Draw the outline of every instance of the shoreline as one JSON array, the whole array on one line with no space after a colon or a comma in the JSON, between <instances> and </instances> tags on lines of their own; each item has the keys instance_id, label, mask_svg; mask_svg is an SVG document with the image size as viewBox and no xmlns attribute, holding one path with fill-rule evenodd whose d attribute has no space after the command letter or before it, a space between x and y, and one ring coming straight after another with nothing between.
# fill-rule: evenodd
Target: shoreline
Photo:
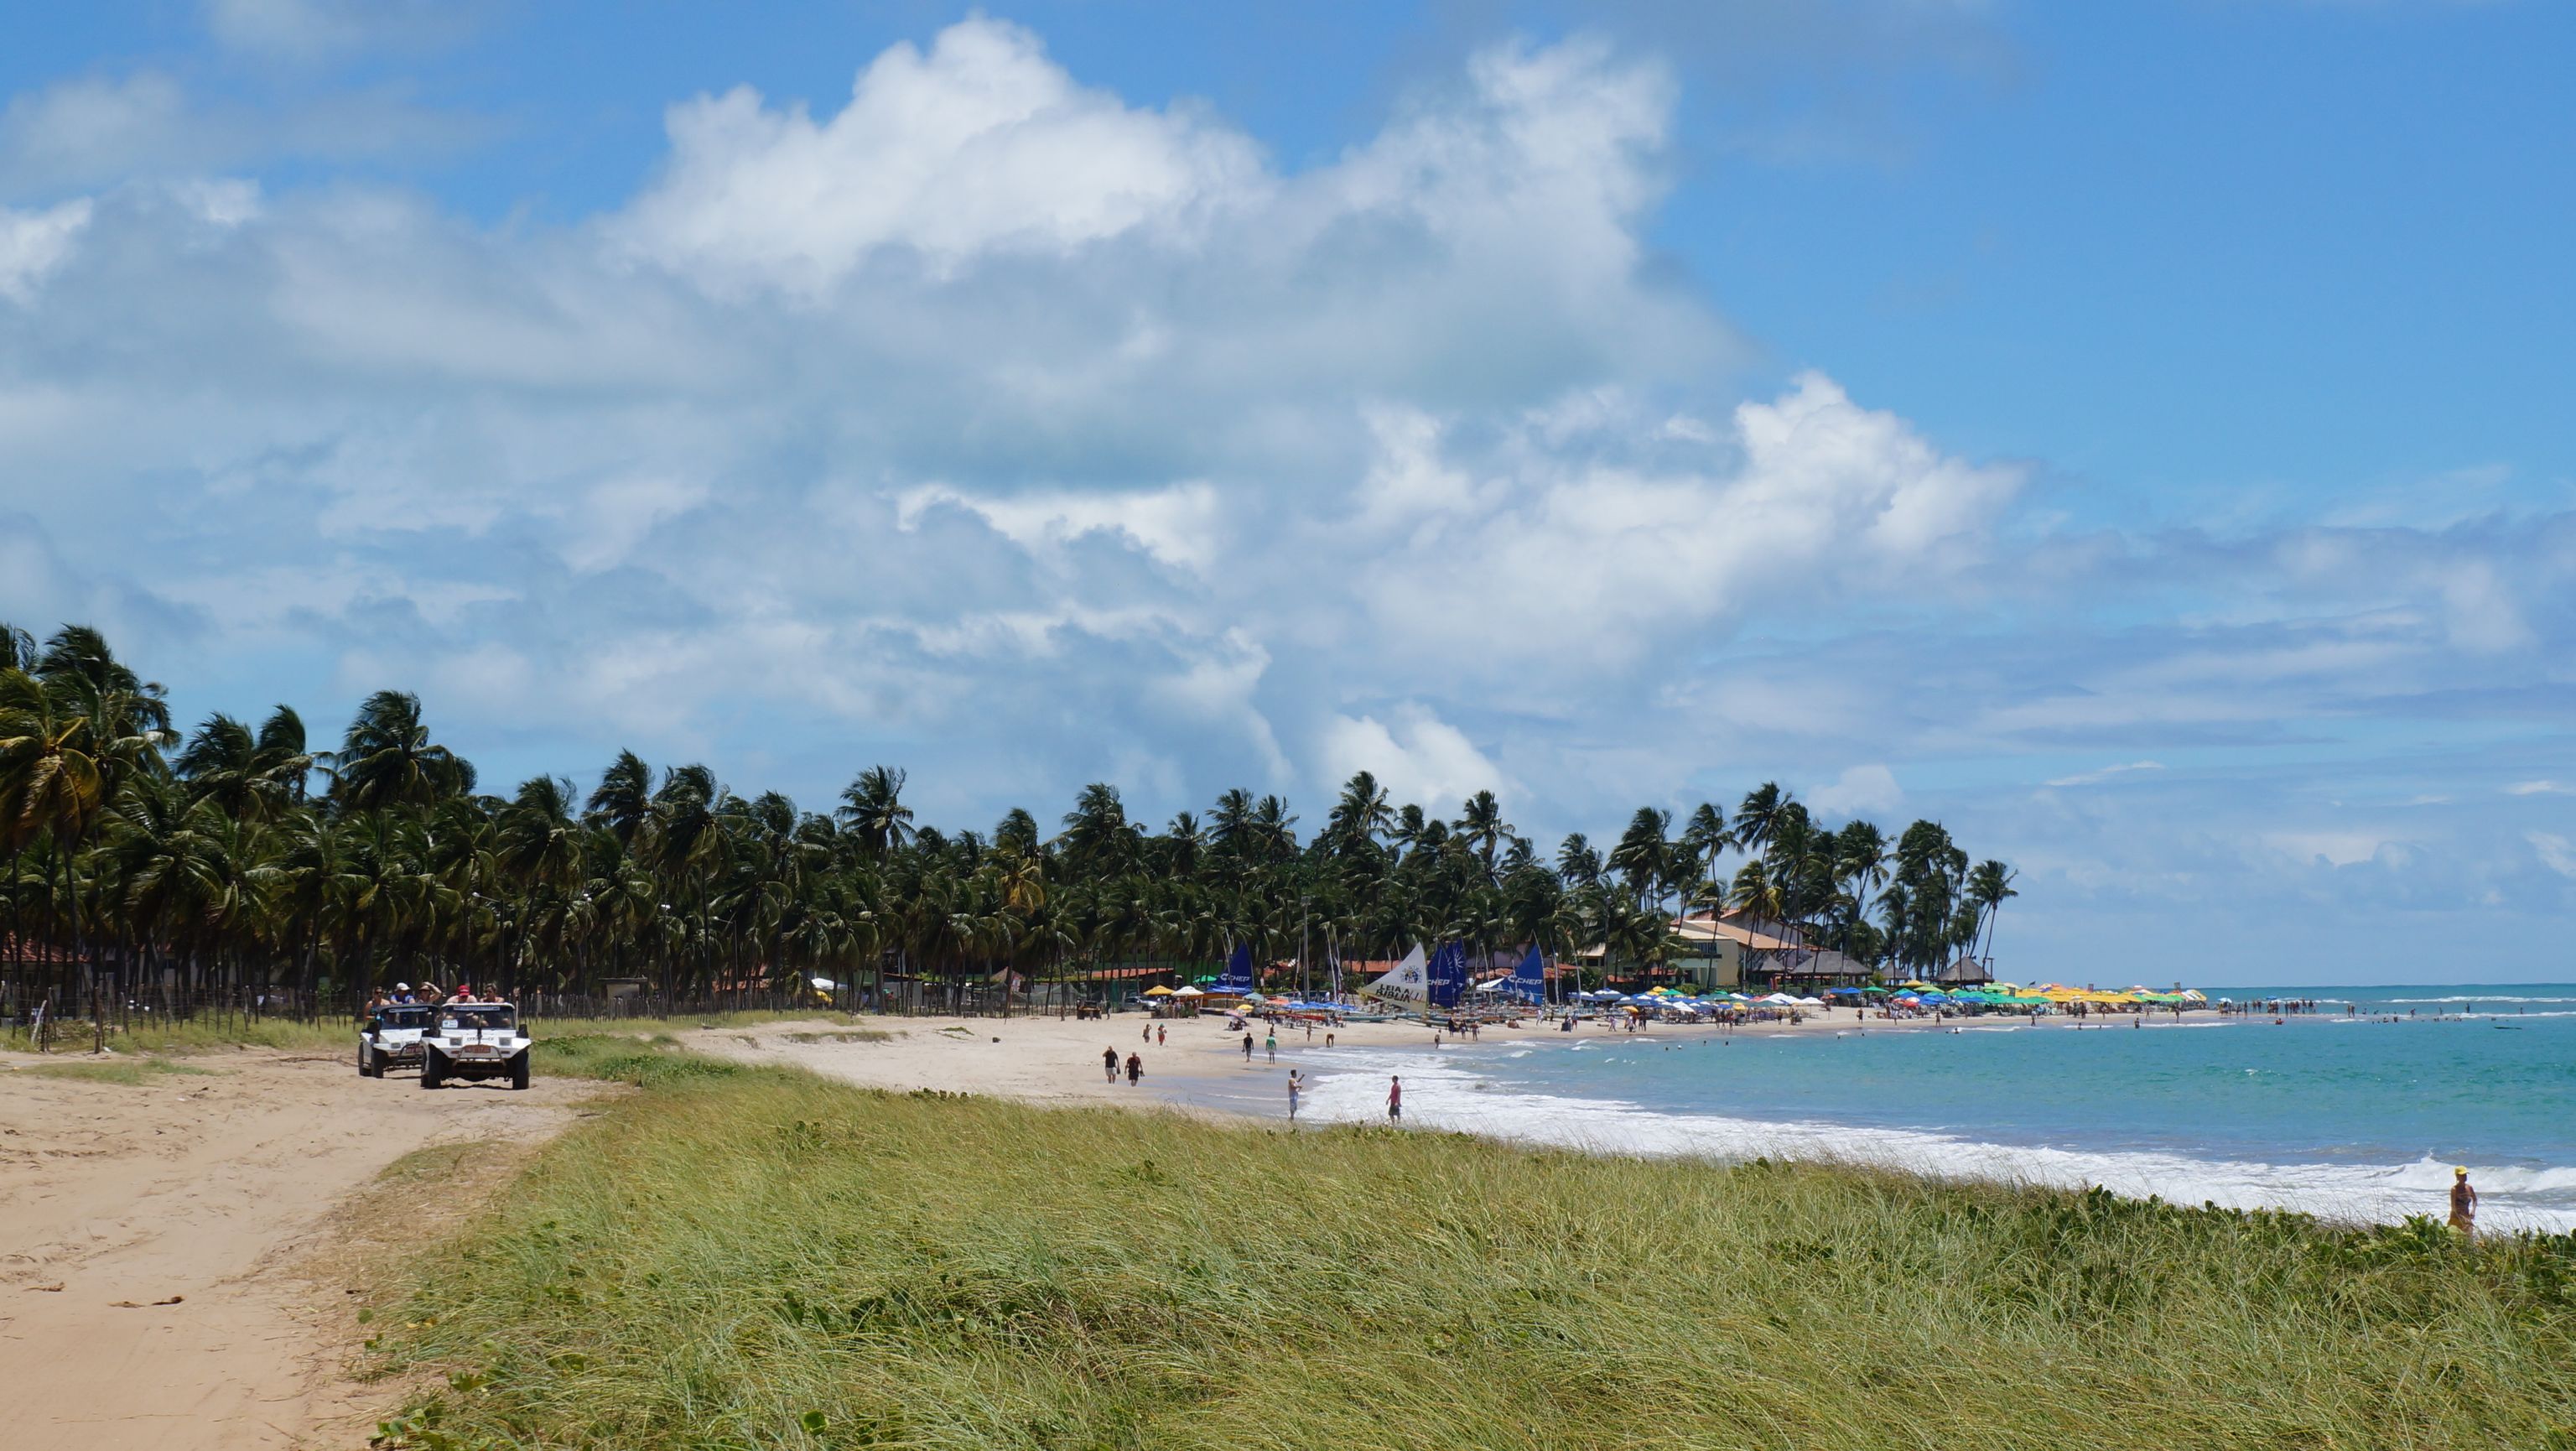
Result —
<instances>
[{"instance_id":1,"label":"shoreline","mask_svg":"<svg viewBox=\"0 0 2576 1451\"><path fill-rule=\"evenodd\" d=\"M1731 1163L1762 1157L1897 1170L1930 1178L2080 1188L2100 1185L2126 1197L2305 1213L2336 1223L2390 1223L2428 1210L2421 1179L2432 1161L2349 1164L2225 1157L2219 1154L2023 1141L1942 1129L1740 1115L1560 1092L1501 1090L1478 1076L1476 1065L1544 1049L1683 1049L1736 1037L1771 1039L1955 1032L2129 1032L2160 1028L2271 1027L2268 1018L2205 1016L2149 1025L1909 1020L1861 1022L1844 1012L1803 1022L1737 1026L1659 1024L1640 1033L1528 1026L1434 1046L1420 1024L1351 1024L1307 1038L1302 1025L1280 1035L1276 1063L1270 1061L1259 1022L1250 1064L1222 1019L869 1019L861 1029L819 1022L692 1030L677 1035L688 1048L741 1062L786 1062L834 1079L887 1090L980 1093L1037 1104L1148 1107L1275 1129L1287 1126L1286 1075L1294 1068L1306 1076L1300 1123L1319 1127L1382 1123L1386 1076L1407 1076L1406 1126L1611 1156L1700 1158ZM2483 1221L2490 1230L2576 1230L2576 1210L2520 1202L2504 1189ZM1104 1047L1145 1058L1142 1084L1108 1083L1099 1072ZM1165 1029L1165 1042L1146 1044L1139 1035L1148 1025ZM2303 1020L2309 1027L2347 1020L2323 1013Z\"/></svg>"}]
</instances>

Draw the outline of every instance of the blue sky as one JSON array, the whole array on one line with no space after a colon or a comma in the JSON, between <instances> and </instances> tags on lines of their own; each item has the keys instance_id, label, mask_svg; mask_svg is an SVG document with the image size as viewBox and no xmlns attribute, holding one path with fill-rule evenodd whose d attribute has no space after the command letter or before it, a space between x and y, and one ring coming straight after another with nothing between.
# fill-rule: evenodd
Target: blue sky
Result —
<instances>
[{"instance_id":1,"label":"blue sky","mask_svg":"<svg viewBox=\"0 0 2576 1451\"><path fill-rule=\"evenodd\" d=\"M929 814L970 826L1106 777L1156 819L1238 784L1287 792L1311 814L1361 764L1439 809L1486 783L1542 838L1778 779L1830 814L1936 818L2025 873L1998 946L2035 976L2245 981L2563 978L2576 834L2570 819L2571 336L2576 14L2541 4L2253 0L2063 6L1931 0L1411 7L346 5L334 0L166 0L45 15L0 60L0 619L100 622L193 713L291 701L325 723L377 686L408 685L491 779L591 770L621 745L819 804L871 760L907 763Z\"/></svg>"}]
</instances>

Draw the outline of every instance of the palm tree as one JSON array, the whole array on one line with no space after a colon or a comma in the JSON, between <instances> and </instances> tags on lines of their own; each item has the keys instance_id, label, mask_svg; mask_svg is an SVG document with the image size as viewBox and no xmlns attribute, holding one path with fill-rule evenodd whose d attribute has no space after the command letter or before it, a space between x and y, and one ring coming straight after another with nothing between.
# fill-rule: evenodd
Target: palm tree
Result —
<instances>
[{"instance_id":1,"label":"palm tree","mask_svg":"<svg viewBox=\"0 0 2576 1451\"><path fill-rule=\"evenodd\" d=\"M1836 879L1848 885L1843 901L1844 915L1843 950L1847 957L1854 954L1854 933L1863 923L1861 910L1870 892L1886 880L1887 846L1881 829L1866 820L1854 819L1833 836L1831 851Z\"/></svg>"},{"instance_id":2,"label":"palm tree","mask_svg":"<svg viewBox=\"0 0 2576 1451\"><path fill-rule=\"evenodd\" d=\"M2002 903L2019 895L2012 885L2018 873L1999 860L1990 859L1979 864L1970 874L1967 886L1967 898L1978 910L1983 920L1986 940L1981 960L1990 966L1993 923Z\"/></svg>"},{"instance_id":3,"label":"palm tree","mask_svg":"<svg viewBox=\"0 0 2576 1451\"><path fill-rule=\"evenodd\" d=\"M237 817L251 815L260 805L253 800L257 792L257 741L250 728L239 720L219 712L209 716L174 759L173 768L190 789L193 799L215 801L226 813Z\"/></svg>"},{"instance_id":4,"label":"palm tree","mask_svg":"<svg viewBox=\"0 0 2576 1451\"><path fill-rule=\"evenodd\" d=\"M42 837L68 845L86 836L107 802L106 772L94 749L91 718L62 708L57 695L28 673L13 669L0 672L0 844L13 852Z\"/></svg>"},{"instance_id":5,"label":"palm tree","mask_svg":"<svg viewBox=\"0 0 2576 1451\"><path fill-rule=\"evenodd\" d=\"M1113 874L1125 869L1134 861L1141 834L1127 818L1118 789L1109 783L1091 783L1082 789L1075 805L1062 819L1063 832L1059 839L1069 863L1082 869Z\"/></svg>"},{"instance_id":6,"label":"palm tree","mask_svg":"<svg viewBox=\"0 0 2576 1451\"><path fill-rule=\"evenodd\" d=\"M1498 800L1491 790L1479 790L1466 800L1456 826L1459 836L1478 854L1488 880L1497 880L1495 863L1498 850L1515 829L1503 820Z\"/></svg>"},{"instance_id":7,"label":"palm tree","mask_svg":"<svg viewBox=\"0 0 2576 1451\"><path fill-rule=\"evenodd\" d=\"M899 848L913 837L914 812L899 800L909 775L901 769L880 765L865 768L843 792L840 818L849 826L865 853L876 858Z\"/></svg>"},{"instance_id":8,"label":"palm tree","mask_svg":"<svg viewBox=\"0 0 2576 1451\"><path fill-rule=\"evenodd\" d=\"M12 670L32 673L38 656L35 642L31 633L0 620L0 671Z\"/></svg>"},{"instance_id":9,"label":"palm tree","mask_svg":"<svg viewBox=\"0 0 2576 1451\"><path fill-rule=\"evenodd\" d=\"M1619 842L1606 859L1608 867L1625 878L1639 905L1660 896L1672 873L1672 844L1668 838L1672 813L1651 807L1640 807L1632 817Z\"/></svg>"},{"instance_id":10,"label":"palm tree","mask_svg":"<svg viewBox=\"0 0 2576 1451\"><path fill-rule=\"evenodd\" d=\"M335 802L344 813L361 813L398 805L425 806L444 798L469 792L474 784L471 767L446 747L431 742L417 695L387 689L369 696L350 725L339 750L331 755Z\"/></svg>"},{"instance_id":11,"label":"palm tree","mask_svg":"<svg viewBox=\"0 0 2576 1451\"><path fill-rule=\"evenodd\" d=\"M720 819L727 793L708 767L694 763L669 769L653 799L652 813L639 840L640 854L678 896L682 896L696 912L699 977L707 987L714 983L714 878L729 844ZM666 976L665 992L677 992L677 978Z\"/></svg>"},{"instance_id":12,"label":"palm tree","mask_svg":"<svg viewBox=\"0 0 2576 1451\"><path fill-rule=\"evenodd\" d=\"M605 827L621 845L631 845L650 818L652 807L652 773L650 767L631 750L621 752L603 773L600 783L587 800L586 812L593 820Z\"/></svg>"},{"instance_id":13,"label":"palm tree","mask_svg":"<svg viewBox=\"0 0 2576 1451\"><path fill-rule=\"evenodd\" d=\"M1732 843L1722 811L1715 804L1703 802L1690 814L1679 841L1680 851L1677 861L1688 866L1690 879L1687 885L1693 896L1714 879L1719 858Z\"/></svg>"},{"instance_id":14,"label":"palm tree","mask_svg":"<svg viewBox=\"0 0 2576 1451\"><path fill-rule=\"evenodd\" d=\"M1759 852L1766 849L1772 837L1781 812L1791 799L1775 782L1765 782L1743 798L1736 811L1733 832L1734 845L1747 852Z\"/></svg>"},{"instance_id":15,"label":"palm tree","mask_svg":"<svg viewBox=\"0 0 2576 1451\"><path fill-rule=\"evenodd\" d=\"M1326 835L1333 843L1337 852L1347 853L1393 830L1395 819L1388 794L1371 772L1363 770L1354 774L1346 784L1329 817Z\"/></svg>"},{"instance_id":16,"label":"palm tree","mask_svg":"<svg viewBox=\"0 0 2576 1451\"><path fill-rule=\"evenodd\" d=\"M1583 833L1569 833L1561 843L1556 860L1556 870L1569 885L1587 886L1598 880L1602 873L1602 861Z\"/></svg>"},{"instance_id":17,"label":"palm tree","mask_svg":"<svg viewBox=\"0 0 2576 1451\"><path fill-rule=\"evenodd\" d=\"M255 787L265 796L288 805L300 805L308 795L311 774L317 758L309 748L305 726L298 712L281 703L259 727L250 764Z\"/></svg>"}]
</instances>

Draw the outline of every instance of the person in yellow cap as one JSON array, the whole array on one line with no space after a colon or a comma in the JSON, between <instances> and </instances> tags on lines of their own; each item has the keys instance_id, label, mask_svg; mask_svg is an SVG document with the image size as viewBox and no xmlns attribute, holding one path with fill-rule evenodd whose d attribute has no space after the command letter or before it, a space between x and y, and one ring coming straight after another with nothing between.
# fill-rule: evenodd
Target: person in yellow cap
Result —
<instances>
[{"instance_id":1,"label":"person in yellow cap","mask_svg":"<svg viewBox=\"0 0 2576 1451\"><path fill-rule=\"evenodd\" d=\"M2450 1192L2450 1226L2461 1233L2465 1239L2474 1239L2474 1220L2477 1204L2477 1195L2468 1178L2469 1170L2465 1165L2455 1168L2455 1180Z\"/></svg>"}]
</instances>

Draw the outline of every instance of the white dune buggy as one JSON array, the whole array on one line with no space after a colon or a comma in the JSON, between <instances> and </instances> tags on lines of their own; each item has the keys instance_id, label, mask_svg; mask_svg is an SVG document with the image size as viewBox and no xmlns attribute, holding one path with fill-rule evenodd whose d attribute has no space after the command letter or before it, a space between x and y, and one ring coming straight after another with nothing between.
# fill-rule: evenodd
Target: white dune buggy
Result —
<instances>
[{"instance_id":1,"label":"white dune buggy","mask_svg":"<svg viewBox=\"0 0 2576 1451\"><path fill-rule=\"evenodd\" d=\"M436 1025L422 1034L423 1060L419 1085L424 1089L437 1089L449 1081L506 1078L513 1089L525 1089L529 1085L532 1041L519 1026L515 1005L504 1003L449 1003L436 1010Z\"/></svg>"},{"instance_id":2,"label":"white dune buggy","mask_svg":"<svg viewBox=\"0 0 2576 1451\"><path fill-rule=\"evenodd\" d=\"M389 1068L420 1068L425 1054L421 1041L423 1033L435 1024L436 1009L426 1005L385 1005L372 1011L360 1030L356 1063L360 1076L382 1078Z\"/></svg>"}]
</instances>

